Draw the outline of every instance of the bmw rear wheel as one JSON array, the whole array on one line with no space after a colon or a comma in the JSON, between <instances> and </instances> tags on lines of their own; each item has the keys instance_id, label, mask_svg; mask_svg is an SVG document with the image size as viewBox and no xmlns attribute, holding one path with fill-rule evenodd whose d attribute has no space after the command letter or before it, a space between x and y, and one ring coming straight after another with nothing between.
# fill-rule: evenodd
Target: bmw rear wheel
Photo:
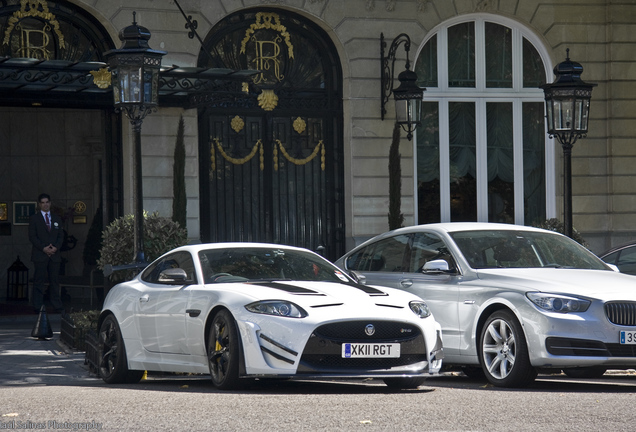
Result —
<instances>
[{"instance_id":1,"label":"bmw rear wheel","mask_svg":"<svg viewBox=\"0 0 636 432\"><path fill-rule=\"evenodd\" d=\"M521 325L512 312L505 310L499 310L489 316L482 330L479 347L480 363L489 382L500 387L524 387L536 379L537 371L530 363L527 345Z\"/></svg>"},{"instance_id":2,"label":"bmw rear wheel","mask_svg":"<svg viewBox=\"0 0 636 432\"><path fill-rule=\"evenodd\" d=\"M113 315L108 315L101 324L99 333L98 352L100 356L99 372L102 379L108 384L133 383L139 382L145 371L128 369L126 351L121 331L116 319Z\"/></svg>"},{"instance_id":3,"label":"bmw rear wheel","mask_svg":"<svg viewBox=\"0 0 636 432\"><path fill-rule=\"evenodd\" d=\"M238 333L235 322L231 314L226 310L222 310L216 314L213 320L208 339L208 360L211 377L213 383L218 389L225 390L229 390L239 388L239 343Z\"/></svg>"}]
</instances>

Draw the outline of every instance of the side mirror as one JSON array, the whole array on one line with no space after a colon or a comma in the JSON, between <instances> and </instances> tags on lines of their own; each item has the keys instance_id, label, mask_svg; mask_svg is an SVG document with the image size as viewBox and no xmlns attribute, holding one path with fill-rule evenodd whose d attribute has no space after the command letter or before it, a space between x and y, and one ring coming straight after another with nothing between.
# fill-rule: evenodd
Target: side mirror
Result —
<instances>
[{"instance_id":1,"label":"side mirror","mask_svg":"<svg viewBox=\"0 0 636 432\"><path fill-rule=\"evenodd\" d=\"M349 271L349 275L359 284L364 285L366 285L366 276L362 274L358 273L354 271Z\"/></svg>"},{"instance_id":2,"label":"side mirror","mask_svg":"<svg viewBox=\"0 0 636 432\"><path fill-rule=\"evenodd\" d=\"M183 285L188 283L188 278L187 274L184 269L178 268L171 268L165 270L161 272L158 279L158 283L170 285Z\"/></svg>"},{"instance_id":3,"label":"side mirror","mask_svg":"<svg viewBox=\"0 0 636 432\"><path fill-rule=\"evenodd\" d=\"M433 260L425 263L422 272L425 274L447 274L452 272L449 267L448 262L444 260L439 259L437 260Z\"/></svg>"}]
</instances>

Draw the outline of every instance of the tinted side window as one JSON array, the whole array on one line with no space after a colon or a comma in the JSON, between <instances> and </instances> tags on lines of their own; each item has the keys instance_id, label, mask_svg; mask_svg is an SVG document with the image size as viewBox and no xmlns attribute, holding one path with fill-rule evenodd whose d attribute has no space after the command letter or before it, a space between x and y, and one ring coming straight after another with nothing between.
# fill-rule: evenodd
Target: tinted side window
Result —
<instances>
[{"instance_id":1,"label":"tinted side window","mask_svg":"<svg viewBox=\"0 0 636 432\"><path fill-rule=\"evenodd\" d=\"M429 261L441 259L447 261L450 269L456 268L453 260L445 244L437 235L429 233L417 233L413 235L413 241L411 250L410 265L410 272L421 272L425 263Z\"/></svg>"},{"instance_id":2,"label":"tinted side window","mask_svg":"<svg viewBox=\"0 0 636 432\"><path fill-rule=\"evenodd\" d=\"M351 270L364 271L401 272L408 271L408 267L405 263L405 257L409 240L408 235L400 235L381 240L359 251L347 259L347 268Z\"/></svg>"},{"instance_id":3,"label":"tinted side window","mask_svg":"<svg viewBox=\"0 0 636 432\"><path fill-rule=\"evenodd\" d=\"M176 252L178 253L171 254L156 262L145 270L142 276L142 280L151 283L157 283L160 273L166 269L175 268L180 268L186 271L188 275L188 280L191 280L196 283L197 278L196 277L195 269L193 260L189 252Z\"/></svg>"},{"instance_id":4,"label":"tinted side window","mask_svg":"<svg viewBox=\"0 0 636 432\"><path fill-rule=\"evenodd\" d=\"M608 255L603 258L603 261L612 264L616 264L616 261L619 255L619 251L615 252L614 252Z\"/></svg>"},{"instance_id":5,"label":"tinted side window","mask_svg":"<svg viewBox=\"0 0 636 432\"><path fill-rule=\"evenodd\" d=\"M636 274L636 247L630 247L622 250L620 254L619 258L616 264L619 268L621 272L631 274Z\"/></svg>"}]
</instances>

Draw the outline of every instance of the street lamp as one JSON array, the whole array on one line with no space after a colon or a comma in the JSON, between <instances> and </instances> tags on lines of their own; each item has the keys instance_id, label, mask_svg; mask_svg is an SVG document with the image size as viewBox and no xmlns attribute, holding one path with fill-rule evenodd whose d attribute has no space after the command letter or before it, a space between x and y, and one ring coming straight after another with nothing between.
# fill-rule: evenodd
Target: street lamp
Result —
<instances>
[{"instance_id":1,"label":"street lamp","mask_svg":"<svg viewBox=\"0 0 636 432\"><path fill-rule=\"evenodd\" d=\"M384 116L387 112L385 106L389 99L392 92L395 100L396 116L396 121L407 133L407 139L412 140L413 132L420 123L421 107L424 89L416 86L417 74L410 70L409 52L411 42L409 36L404 33L397 36L392 42L389 49L388 55L385 58L386 43L382 32L381 34L381 119L384 120ZM399 86L393 89L396 52L400 44L404 44L404 48L406 53L406 59L405 70L398 75Z\"/></svg>"},{"instance_id":2,"label":"street lamp","mask_svg":"<svg viewBox=\"0 0 636 432\"><path fill-rule=\"evenodd\" d=\"M571 162L571 151L577 139L585 137L588 130L589 111L592 89L598 84L592 83L586 83L579 78L583 71L583 67L578 62L572 62L569 57L569 49L566 49L566 60L555 66L554 71L556 78L553 83L540 86L544 91L546 104L548 131L550 138L556 137L562 146L564 158L563 164L564 180L564 229L567 236L572 238L572 185Z\"/></svg>"},{"instance_id":3,"label":"street lamp","mask_svg":"<svg viewBox=\"0 0 636 432\"><path fill-rule=\"evenodd\" d=\"M119 37L122 42L121 47L104 53L111 71L115 110L119 112L123 111L130 121L134 134L134 162L133 189L135 194L134 205L134 212L135 222L134 227L135 263L145 263L143 243L143 196L141 146L141 126L144 118L158 106L158 88L161 59L167 52L149 49L148 41L151 35L147 28L137 25L135 18L137 13L133 12L133 23L120 31Z\"/></svg>"}]
</instances>

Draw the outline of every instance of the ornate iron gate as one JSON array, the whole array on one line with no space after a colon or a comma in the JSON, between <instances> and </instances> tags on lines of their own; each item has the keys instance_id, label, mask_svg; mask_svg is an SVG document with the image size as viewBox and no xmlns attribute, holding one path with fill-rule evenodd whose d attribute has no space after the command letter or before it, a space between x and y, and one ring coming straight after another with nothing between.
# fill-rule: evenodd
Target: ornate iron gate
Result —
<instances>
[{"instance_id":1,"label":"ornate iron gate","mask_svg":"<svg viewBox=\"0 0 636 432\"><path fill-rule=\"evenodd\" d=\"M211 56L202 56L200 66L225 67L236 69L257 68L263 72L249 82L208 98L202 97L199 114L201 201L201 228L203 241L257 241L296 245L323 252L326 257L335 259L344 252L343 168L341 89L341 74L333 47L324 33L299 16L277 10L258 9L230 16L212 30L205 46Z\"/></svg>"}]
</instances>

